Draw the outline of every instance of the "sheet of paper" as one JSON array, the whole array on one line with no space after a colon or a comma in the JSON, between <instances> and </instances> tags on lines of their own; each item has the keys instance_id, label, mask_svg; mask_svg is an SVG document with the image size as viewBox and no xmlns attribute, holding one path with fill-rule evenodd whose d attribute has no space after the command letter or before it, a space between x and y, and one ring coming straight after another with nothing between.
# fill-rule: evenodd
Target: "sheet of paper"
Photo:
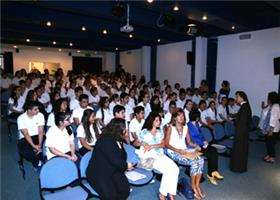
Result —
<instances>
[{"instance_id":1,"label":"sheet of paper","mask_svg":"<svg viewBox=\"0 0 280 200\"><path fill-rule=\"evenodd\" d=\"M125 173L126 177L130 180L135 181L145 178L146 178L146 175L140 173L132 170L133 171L129 171Z\"/></svg>"}]
</instances>

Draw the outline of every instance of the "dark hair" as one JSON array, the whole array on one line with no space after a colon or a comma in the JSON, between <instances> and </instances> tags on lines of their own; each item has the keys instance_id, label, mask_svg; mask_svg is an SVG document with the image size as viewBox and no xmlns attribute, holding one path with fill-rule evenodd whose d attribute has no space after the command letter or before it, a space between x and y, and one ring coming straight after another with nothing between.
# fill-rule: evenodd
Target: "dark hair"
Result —
<instances>
[{"instance_id":1,"label":"dark hair","mask_svg":"<svg viewBox=\"0 0 280 200\"><path fill-rule=\"evenodd\" d=\"M89 98L87 94L82 94L79 96L79 100L80 102L85 99L88 100Z\"/></svg>"},{"instance_id":2,"label":"dark hair","mask_svg":"<svg viewBox=\"0 0 280 200\"><path fill-rule=\"evenodd\" d=\"M107 125L107 126L103 129L101 137L111 137L117 141L123 142L121 141L125 140L123 139L125 128L126 130L125 120L120 118L113 118Z\"/></svg>"},{"instance_id":3,"label":"dark hair","mask_svg":"<svg viewBox=\"0 0 280 200\"><path fill-rule=\"evenodd\" d=\"M16 90L22 87L18 86L14 86L16 87L13 87L10 97L11 98L14 100L14 105L18 105L18 98L16 94Z\"/></svg>"},{"instance_id":4,"label":"dark hair","mask_svg":"<svg viewBox=\"0 0 280 200\"><path fill-rule=\"evenodd\" d=\"M37 101L27 101L24 106L25 111L33 109L34 107L38 107L39 109L39 105Z\"/></svg>"},{"instance_id":5,"label":"dark hair","mask_svg":"<svg viewBox=\"0 0 280 200\"><path fill-rule=\"evenodd\" d=\"M75 88L74 91L76 93L80 91L83 91L83 88L80 86L79 86Z\"/></svg>"},{"instance_id":6,"label":"dark hair","mask_svg":"<svg viewBox=\"0 0 280 200\"><path fill-rule=\"evenodd\" d=\"M186 117L184 112L182 108L177 108L176 110L172 115L171 119L171 123L174 127L176 122L175 121L176 117L180 114L183 114L186 121ZM184 124L185 126L185 121Z\"/></svg>"},{"instance_id":7,"label":"dark hair","mask_svg":"<svg viewBox=\"0 0 280 200\"><path fill-rule=\"evenodd\" d=\"M169 106L169 107L172 106L176 106L176 102L174 101L170 101Z\"/></svg>"},{"instance_id":8,"label":"dark hair","mask_svg":"<svg viewBox=\"0 0 280 200\"><path fill-rule=\"evenodd\" d=\"M54 102L53 108L52 112L53 110L54 115L55 115L60 112L61 112L60 109L63 102L67 102L68 104L68 100L65 98L62 98L58 99L58 100Z\"/></svg>"},{"instance_id":9,"label":"dark hair","mask_svg":"<svg viewBox=\"0 0 280 200\"><path fill-rule=\"evenodd\" d=\"M238 91L237 90L236 95L239 95L244 101L248 102L248 99L246 93L243 91Z\"/></svg>"},{"instance_id":10,"label":"dark hair","mask_svg":"<svg viewBox=\"0 0 280 200\"><path fill-rule=\"evenodd\" d=\"M59 112L55 114L55 125L58 126L60 125L60 122L62 122L66 119L70 117L71 116L64 112Z\"/></svg>"},{"instance_id":11,"label":"dark hair","mask_svg":"<svg viewBox=\"0 0 280 200\"><path fill-rule=\"evenodd\" d=\"M104 122L104 116L105 118L104 113L104 109L103 111L106 101L110 98L106 97L101 97L99 103L100 108L101 110L102 118L102 122Z\"/></svg>"},{"instance_id":12,"label":"dark hair","mask_svg":"<svg viewBox=\"0 0 280 200\"><path fill-rule=\"evenodd\" d=\"M26 103L28 101L33 101L32 97L33 97L34 94L36 94L35 90L29 90L26 96L26 101L25 99Z\"/></svg>"},{"instance_id":13,"label":"dark hair","mask_svg":"<svg viewBox=\"0 0 280 200\"><path fill-rule=\"evenodd\" d=\"M141 130L146 129L150 131L152 129L153 125L153 123L157 117L159 117L161 121L161 115L160 117L159 113L151 112L146 119L144 124L142 128L143 129Z\"/></svg>"},{"instance_id":14,"label":"dark hair","mask_svg":"<svg viewBox=\"0 0 280 200\"><path fill-rule=\"evenodd\" d=\"M201 115L199 111L200 110L195 109L191 111L190 110L189 117L190 122L191 121L196 121L199 117L200 119L200 115Z\"/></svg>"},{"instance_id":15,"label":"dark hair","mask_svg":"<svg viewBox=\"0 0 280 200\"><path fill-rule=\"evenodd\" d=\"M120 99L124 99L125 97L129 96L127 93L123 92L122 94L121 92Z\"/></svg>"},{"instance_id":16,"label":"dark hair","mask_svg":"<svg viewBox=\"0 0 280 200\"><path fill-rule=\"evenodd\" d=\"M153 96L152 97L150 101L150 105L152 112L159 112L159 111L161 108L160 102L157 104L154 103L155 100L160 98L156 95L155 95Z\"/></svg>"},{"instance_id":17,"label":"dark hair","mask_svg":"<svg viewBox=\"0 0 280 200\"><path fill-rule=\"evenodd\" d=\"M191 99L187 99L185 102L184 107L183 106L184 110L186 108L188 103L193 101Z\"/></svg>"},{"instance_id":18,"label":"dark hair","mask_svg":"<svg viewBox=\"0 0 280 200\"><path fill-rule=\"evenodd\" d=\"M186 90L183 88L182 87L179 91L179 95L183 95L186 94Z\"/></svg>"},{"instance_id":19,"label":"dark hair","mask_svg":"<svg viewBox=\"0 0 280 200\"><path fill-rule=\"evenodd\" d=\"M144 107L142 106L138 106L134 107L134 114L138 114L143 111L144 113Z\"/></svg>"},{"instance_id":20,"label":"dark hair","mask_svg":"<svg viewBox=\"0 0 280 200\"><path fill-rule=\"evenodd\" d=\"M199 108L202 104L206 104L207 105L206 101L204 100L200 100L199 104Z\"/></svg>"},{"instance_id":21,"label":"dark hair","mask_svg":"<svg viewBox=\"0 0 280 200\"><path fill-rule=\"evenodd\" d=\"M279 104L279 97L277 93L278 92L272 91L274 92L269 92L268 95L268 99L271 103L272 105L275 104Z\"/></svg>"},{"instance_id":22,"label":"dark hair","mask_svg":"<svg viewBox=\"0 0 280 200\"><path fill-rule=\"evenodd\" d=\"M112 102L118 98L119 98L119 95L117 94L113 94L110 99L110 102Z\"/></svg>"},{"instance_id":23,"label":"dark hair","mask_svg":"<svg viewBox=\"0 0 280 200\"><path fill-rule=\"evenodd\" d=\"M121 105L118 105L118 104L114 106L113 110L113 114L115 117L115 114L121 112L121 111L125 111L125 107Z\"/></svg>"},{"instance_id":24,"label":"dark hair","mask_svg":"<svg viewBox=\"0 0 280 200\"><path fill-rule=\"evenodd\" d=\"M92 114L96 114L95 113L92 109L86 109L83 114L81 121L83 127L85 132L86 140L88 141L92 141L93 137L92 138L92 133L90 131L90 126L91 124L89 123L89 119ZM95 134L96 139L97 139L101 136L99 136L99 131L96 123L92 123Z\"/></svg>"}]
</instances>

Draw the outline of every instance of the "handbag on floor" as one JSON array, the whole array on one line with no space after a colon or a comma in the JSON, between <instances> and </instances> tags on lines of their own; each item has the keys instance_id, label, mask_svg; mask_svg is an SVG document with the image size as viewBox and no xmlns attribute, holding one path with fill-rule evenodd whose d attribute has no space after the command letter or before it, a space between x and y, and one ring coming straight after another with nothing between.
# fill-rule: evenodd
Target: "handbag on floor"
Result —
<instances>
[{"instance_id":1,"label":"handbag on floor","mask_svg":"<svg viewBox=\"0 0 280 200\"><path fill-rule=\"evenodd\" d=\"M177 189L179 194L181 194L188 200L194 199L194 194L192 189L188 182L187 178L181 178L178 182L178 184Z\"/></svg>"}]
</instances>

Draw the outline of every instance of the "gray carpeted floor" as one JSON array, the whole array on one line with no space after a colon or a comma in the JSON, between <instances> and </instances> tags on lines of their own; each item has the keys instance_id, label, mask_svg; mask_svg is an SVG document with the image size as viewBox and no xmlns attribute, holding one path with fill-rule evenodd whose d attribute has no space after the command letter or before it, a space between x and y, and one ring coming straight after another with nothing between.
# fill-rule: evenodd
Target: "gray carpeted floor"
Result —
<instances>
[{"instance_id":1,"label":"gray carpeted floor","mask_svg":"<svg viewBox=\"0 0 280 200\"><path fill-rule=\"evenodd\" d=\"M224 181L220 181L218 186L214 186L206 181L202 183L202 187L207 196L205 199L210 200L280 200L280 162L279 156L275 164L269 164L262 161L262 157L265 151L265 147L263 142L253 141L255 142L250 142L250 151L248 167L248 172L241 174L232 173L228 168L229 158L219 156L219 161L220 171L225 177ZM6 122L2 122L1 127L1 200L35 200L40 199L39 195L38 174L33 169L30 164L26 162L24 163L26 171L26 180L22 179L17 163L17 158L15 140L15 135L11 143L8 142ZM133 190L129 198L131 200L156 200L159 186L159 181L154 182L142 187L133 187ZM177 195L176 200L185 199ZM280 153L279 148L279 143L278 141L277 150L278 154ZM184 175L182 170L181 176Z\"/></svg>"}]
</instances>

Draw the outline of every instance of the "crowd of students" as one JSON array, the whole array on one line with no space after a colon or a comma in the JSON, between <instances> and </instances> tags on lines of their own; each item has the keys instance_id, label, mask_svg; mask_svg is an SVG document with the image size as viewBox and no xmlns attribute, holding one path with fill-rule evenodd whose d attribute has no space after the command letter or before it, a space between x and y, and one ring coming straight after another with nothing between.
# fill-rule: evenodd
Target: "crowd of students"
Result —
<instances>
[{"instance_id":1,"label":"crowd of students","mask_svg":"<svg viewBox=\"0 0 280 200\"><path fill-rule=\"evenodd\" d=\"M200 129L202 125L214 131L214 124L219 123L225 127L234 126L234 121L243 102L239 105L233 98L229 98L230 90L230 83L224 80L219 91L210 93L207 82L203 80L199 88L184 88L178 83L174 84L174 90L166 79L162 85L157 81L153 83L145 81L145 76L138 81L135 76L121 70L116 73L105 72L99 75L85 73L77 74L69 71L66 76L61 68L52 75L46 70L41 74L37 69L27 74L24 69L17 71L12 79L8 78L6 73L2 72L1 87L2 92L6 90L11 90L11 94L9 99L8 118L17 119L19 134L19 141L18 146L20 153L36 167L43 161L45 155L49 159L55 156L61 156L76 162L87 152L95 149L96 142L101 139L109 123L111 132L114 125L110 124L113 119L124 119L126 133L117 141L122 149L122 141L139 148L139 156L152 158L152 168L159 171L163 174L159 191L159 198L164 200L168 193L171 200L176 194L179 170L175 163L190 166L191 185L197 200L206 197L200 186L200 180L203 173L204 160L202 156L207 157L208 171L207 176L210 182L216 186L223 177L219 171L217 150L209 144L201 134ZM262 119L266 131L268 155L263 158L268 162L275 162L275 149L276 135L279 131L279 99L277 94L269 95L267 106L263 105L264 112ZM103 197L111 199L113 192ZM245 101L241 91L236 93ZM102 197L102 187L97 186ZM124 170L132 168L129 164Z\"/></svg>"}]
</instances>

